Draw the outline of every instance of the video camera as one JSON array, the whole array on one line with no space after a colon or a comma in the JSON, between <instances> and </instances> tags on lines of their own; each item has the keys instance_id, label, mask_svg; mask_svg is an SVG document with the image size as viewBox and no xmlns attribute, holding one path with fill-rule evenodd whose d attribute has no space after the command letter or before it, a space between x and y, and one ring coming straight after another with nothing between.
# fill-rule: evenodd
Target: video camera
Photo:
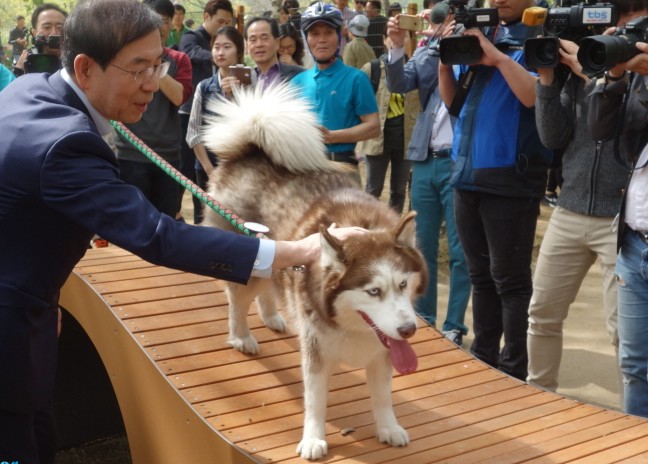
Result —
<instances>
[{"instance_id":1,"label":"video camera","mask_svg":"<svg viewBox=\"0 0 648 464\"><path fill-rule=\"evenodd\" d=\"M25 73L42 72L54 73L61 68L61 64L60 60L57 56L43 52L46 46L50 49L60 49L60 35L50 35L46 38L44 34L39 34L34 39L34 43L38 53L30 53L24 63L24 69Z\"/></svg>"},{"instance_id":2,"label":"video camera","mask_svg":"<svg viewBox=\"0 0 648 464\"><path fill-rule=\"evenodd\" d=\"M550 8L547 12L544 21L544 28L546 37L526 39L524 47L526 64L528 68L556 68L560 61L559 51L560 47L559 38L577 42L585 37L589 36L617 23L620 14L612 3L594 3L590 1L576 4L572 4L570 0L563 0L560 6ZM522 22L530 25L523 16Z\"/></svg>"},{"instance_id":3,"label":"video camera","mask_svg":"<svg viewBox=\"0 0 648 464\"><path fill-rule=\"evenodd\" d=\"M620 63L624 63L640 53L635 44L639 42L648 42L648 17L644 16L629 21L624 28L611 35L600 35L584 38L581 42L577 57L583 68L584 74L590 77L598 76Z\"/></svg>"},{"instance_id":4,"label":"video camera","mask_svg":"<svg viewBox=\"0 0 648 464\"><path fill-rule=\"evenodd\" d=\"M461 36L461 29L458 34L450 37L444 38L439 42L439 49L440 59L442 63L450 65L459 64L474 64L480 60L483 52L479 44L479 38L472 36ZM462 25L464 29L479 27L496 26L499 21L498 9L494 8L476 8L476 0L448 0L450 8L454 15L455 22L459 25Z\"/></svg>"}]
</instances>

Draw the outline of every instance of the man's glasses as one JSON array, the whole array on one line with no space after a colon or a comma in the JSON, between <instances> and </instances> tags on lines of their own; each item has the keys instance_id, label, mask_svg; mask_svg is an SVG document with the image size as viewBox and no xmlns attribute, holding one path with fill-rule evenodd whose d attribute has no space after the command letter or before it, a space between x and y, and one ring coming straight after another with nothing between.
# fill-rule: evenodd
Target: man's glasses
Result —
<instances>
[{"instance_id":1,"label":"man's glasses","mask_svg":"<svg viewBox=\"0 0 648 464\"><path fill-rule=\"evenodd\" d=\"M154 75L159 79L160 79L167 75L171 63L167 61L155 66L145 68L139 71L130 71L112 63L109 64L114 67L132 75L135 81L149 82Z\"/></svg>"}]
</instances>

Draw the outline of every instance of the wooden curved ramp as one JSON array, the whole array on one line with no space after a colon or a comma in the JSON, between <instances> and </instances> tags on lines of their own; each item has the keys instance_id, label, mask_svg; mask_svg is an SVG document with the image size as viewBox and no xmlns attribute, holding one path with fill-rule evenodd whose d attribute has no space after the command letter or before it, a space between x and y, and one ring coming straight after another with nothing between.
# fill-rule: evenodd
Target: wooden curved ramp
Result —
<instances>
[{"instance_id":1,"label":"wooden curved ramp","mask_svg":"<svg viewBox=\"0 0 648 464\"><path fill-rule=\"evenodd\" d=\"M294 454L302 428L302 388L298 345L294 336L277 334L263 327L255 313L248 318L261 345L261 354L255 358L244 355L227 346L227 305L221 281L152 265L114 246L88 252L62 290L61 304L80 322L98 350L113 384L127 431L134 464L196 463L305 463ZM517 463L522 462L569 463L648 462L648 421L577 402L526 385L480 363L422 323L412 343L420 361L417 373L393 378L394 410L413 441L405 448L392 448L376 442L363 370L342 370L332 378L327 419L329 454L323 462L356 463Z\"/></svg>"}]
</instances>

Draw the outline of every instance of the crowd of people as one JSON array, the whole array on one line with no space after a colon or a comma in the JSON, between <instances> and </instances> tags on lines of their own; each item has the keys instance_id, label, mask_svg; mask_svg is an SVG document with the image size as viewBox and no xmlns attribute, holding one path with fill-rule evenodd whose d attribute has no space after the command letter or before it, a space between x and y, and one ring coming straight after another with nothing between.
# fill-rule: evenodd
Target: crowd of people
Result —
<instances>
[{"instance_id":1,"label":"crowd of people","mask_svg":"<svg viewBox=\"0 0 648 464\"><path fill-rule=\"evenodd\" d=\"M623 410L648 418L648 251L648 43L636 43L637 55L593 78L582 70L576 41L559 39L560 68L527 68L523 41L542 34L542 26L529 26L519 20L535 0L492 0L500 19L497 27L464 29L462 35L476 39L482 56L470 66L443 63L438 43L457 31L453 10L431 19L439 0L426 0L421 15L429 24L417 37L399 25L403 7L395 3L381 16L382 2L357 0L352 10L346 0L302 6L295 0L285 0L276 15L247 16L242 31L235 27L235 10L230 0L207 0L200 25L186 18L185 6L166 0L100 0L79 3L70 14L52 2L34 9L30 29L19 15L7 41L12 47L13 69L0 68L0 123L4 136L0 156L0 368L15 375L11 383L0 384L0 460L34 463L52 463L54 448L52 393L59 327L58 291L95 233L155 263L238 282L317 259L320 244L317 235L298 242L267 242L201 227L204 206L195 199L192 221L181 216L184 190L141 154L123 135L116 135L108 121L119 120L167 162L204 188L219 156L209 151L201 138L213 98L233 98L236 86L266 87L289 81L316 111L328 159L354 166L359 187L380 198L389 171L389 205L399 214L408 208L417 211L417 238L431 275L416 310L429 325L437 326L439 246L442 235L448 241L449 299L441 332L460 347L468 331L464 316L472 297L473 356L511 376L549 390L556 390L562 354L563 323L587 272L598 259L603 273L601 308L607 321L604 330L617 353ZM620 16L608 36L636 18L648 15L646 0L612 0ZM531 262L541 202L554 206L533 274ZM549 169L561 169L559 187L547 186ZM331 228L339 238L365 231ZM43 229L56 231L46 244L38 238ZM365 185L361 185L360 162L366 165Z\"/></svg>"}]
</instances>

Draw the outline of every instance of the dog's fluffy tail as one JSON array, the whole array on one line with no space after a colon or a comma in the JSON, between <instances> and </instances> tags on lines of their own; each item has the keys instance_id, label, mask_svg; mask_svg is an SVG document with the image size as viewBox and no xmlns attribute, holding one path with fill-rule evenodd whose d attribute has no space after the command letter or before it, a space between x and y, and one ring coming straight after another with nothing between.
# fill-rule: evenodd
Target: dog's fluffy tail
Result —
<instances>
[{"instance_id":1,"label":"dog's fluffy tail","mask_svg":"<svg viewBox=\"0 0 648 464\"><path fill-rule=\"evenodd\" d=\"M222 159L226 160L244 156L250 145L256 146L269 156L275 164L283 166L293 172L322 171L331 171L333 163L327 160L325 156L326 150L321 132L317 125L317 117L307 102L298 96L298 92L291 84L283 83L262 90L259 85L256 89L247 88L237 89L232 100L221 98L208 104L208 109L216 115L208 118L203 134L205 145Z\"/></svg>"}]
</instances>

